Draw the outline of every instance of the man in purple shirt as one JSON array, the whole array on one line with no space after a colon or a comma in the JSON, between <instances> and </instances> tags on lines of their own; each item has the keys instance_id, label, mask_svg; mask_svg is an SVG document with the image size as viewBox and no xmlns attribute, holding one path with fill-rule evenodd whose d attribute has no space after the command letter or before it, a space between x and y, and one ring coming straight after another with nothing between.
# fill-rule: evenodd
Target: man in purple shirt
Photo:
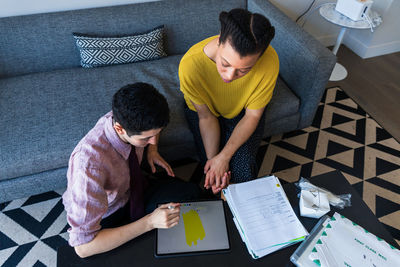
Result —
<instances>
[{"instance_id":1,"label":"man in purple shirt","mask_svg":"<svg viewBox=\"0 0 400 267\"><path fill-rule=\"evenodd\" d=\"M148 181L141 174L139 165L143 157L144 149L147 145L147 161L153 172L155 172L155 164L164 168L169 176L174 176L172 168L160 155L157 150L157 143L160 132L169 123L169 109L166 99L151 85L144 83L135 83L123 87L113 96L112 111L101 117L94 127L78 144L71 155L67 174L68 184L67 189L63 196L63 201L67 214L67 219L70 226L69 233L69 243L80 257L86 257L111 250L142 234L155 228L169 228L178 224L180 208L179 203L171 202L156 208L156 202L181 201L197 198L200 192L198 186L171 178L147 187L147 193L143 192ZM147 199L146 205L147 215L143 214L144 207L143 202ZM132 218L132 211L137 214ZM129 209L131 218L129 219Z\"/></svg>"}]
</instances>

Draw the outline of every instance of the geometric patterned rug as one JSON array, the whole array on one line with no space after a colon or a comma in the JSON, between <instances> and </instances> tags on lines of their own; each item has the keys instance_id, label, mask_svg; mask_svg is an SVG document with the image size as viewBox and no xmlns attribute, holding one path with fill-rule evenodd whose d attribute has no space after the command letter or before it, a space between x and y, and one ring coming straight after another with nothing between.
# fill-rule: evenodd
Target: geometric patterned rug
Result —
<instances>
[{"instance_id":1,"label":"geometric patterned rug","mask_svg":"<svg viewBox=\"0 0 400 267\"><path fill-rule=\"evenodd\" d=\"M259 150L259 154L262 159L259 176L266 175L272 173L284 181L291 182L297 181L301 175L306 178L335 170L340 170L350 183L357 191L367 205L400 245L400 144L342 90L337 87L326 89L320 104L312 125L308 128L268 138Z\"/></svg>"},{"instance_id":2,"label":"geometric patterned rug","mask_svg":"<svg viewBox=\"0 0 400 267\"><path fill-rule=\"evenodd\" d=\"M56 252L58 247L66 243L68 239L66 215L61 199L64 189L57 192L53 191L27 198L20 199L0 204L0 266L56 266Z\"/></svg>"},{"instance_id":3,"label":"geometric patterned rug","mask_svg":"<svg viewBox=\"0 0 400 267\"><path fill-rule=\"evenodd\" d=\"M338 87L327 89L319 107L312 126L304 129L267 138L262 143L258 151L257 160L260 168L259 177L274 173L283 183L297 181L301 175L306 178L335 170L340 170L384 226L400 245L400 144ZM61 200L63 189L0 204L0 266L56 266L56 251L59 246L67 243L68 235L66 231L68 227L65 216L65 212ZM190 159L170 163L177 177L187 180L201 175L201 170L198 163Z\"/></svg>"}]
</instances>

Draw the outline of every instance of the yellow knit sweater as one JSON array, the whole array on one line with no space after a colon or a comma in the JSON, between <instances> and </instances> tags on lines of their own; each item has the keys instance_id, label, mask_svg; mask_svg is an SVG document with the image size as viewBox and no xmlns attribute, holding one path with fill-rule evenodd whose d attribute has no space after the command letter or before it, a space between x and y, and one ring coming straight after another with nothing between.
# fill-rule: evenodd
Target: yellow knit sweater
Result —
<instances>
[{"instance_id":1,"label":"yellow knit sweater","mask_svg":"<svg viewBox=\"0 0 400 267\"><path fill-rule=\"evenodd\" d=\"M277 54L270 45L250 71L245 75L229 83L223 82L217 70L215 62L210 59L203 51L205 45L218 36L213 36L202 41L191 47L181 60L179 67L180 88L184 95L186 103L191 110L196 111L191 102L199 105L206 104L212 113L216 116L222 116L229 119L233 118L239 114L243 109L259 109L265 107L269 102L272 96L279 70L279 60Z\"/></svg>"}]
</instances>

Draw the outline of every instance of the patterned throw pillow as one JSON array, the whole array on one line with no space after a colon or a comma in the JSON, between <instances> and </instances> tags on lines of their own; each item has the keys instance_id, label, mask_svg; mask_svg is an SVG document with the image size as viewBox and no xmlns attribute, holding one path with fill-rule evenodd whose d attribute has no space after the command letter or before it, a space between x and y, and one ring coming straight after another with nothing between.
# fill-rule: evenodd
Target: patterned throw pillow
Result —
<instances>
[{"instance_id":1,"label":"patterned throw pillow","mask_svg":"<svg viewBox=\"0 0 400 267\"><path fill-rule=\"evenodd\" d=\"M164 26L160 26L150 31L131 36L113 37L101 37L77 33L73 33L76 43L80 53L81 63L82 67L86 68L90 68L115 64L122 64L156 59L167 56L164 50L163 43Z\"/></svg>"}]
</instances>

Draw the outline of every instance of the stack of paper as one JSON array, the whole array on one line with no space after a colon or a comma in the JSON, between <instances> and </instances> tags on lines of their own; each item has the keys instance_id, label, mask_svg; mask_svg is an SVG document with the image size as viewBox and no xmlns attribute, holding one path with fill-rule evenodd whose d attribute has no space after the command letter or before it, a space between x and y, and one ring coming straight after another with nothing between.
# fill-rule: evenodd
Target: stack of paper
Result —
<instances>
[{"instance_id":1,"label":"stack of paper","mask_svg":"<svg viewBox=\"0 0 400 267\"><path fill-rule=\"evenodd\" d=\"M233 219L243 240L245 243L251 256L255 259L259 258L282 248L303 240L308 233L298 219L294 212L278 179L274 176L269 176L243 183L230 185L228 188L223 190L223 192L234 217Z\"/></svg>"},{"instance_id":2,"label":"stack of paper","mask_svg":"<svg viewBox=\"0 0 400 267\"><path fill-rule=\"evenodd\" d=\"M328 222L318 238L309 256L310 260L322 267L337 266L373 266L380 267L385 266L389 267L394 266L400 266L400 251L356 224L336 212Z\"/></svg>"}]
</instances>

